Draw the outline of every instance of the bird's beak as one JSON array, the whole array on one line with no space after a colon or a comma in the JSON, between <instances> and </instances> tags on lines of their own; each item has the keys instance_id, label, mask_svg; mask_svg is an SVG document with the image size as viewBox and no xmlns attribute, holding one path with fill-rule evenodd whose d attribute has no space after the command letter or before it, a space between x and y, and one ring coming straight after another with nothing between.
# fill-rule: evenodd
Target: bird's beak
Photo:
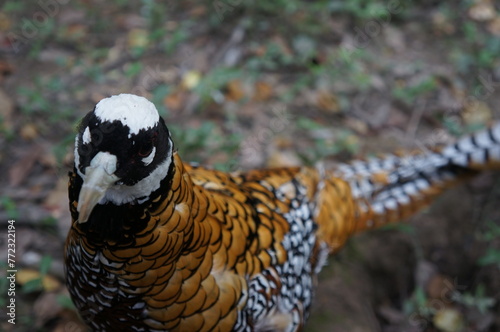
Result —
<instances>
[{"instance_id":1,"label":"bird's beak","mask_svg":"<svg viewBox=\"0 0 500 332\"><path fill-rule=\"evenodd\" d=\"M89 166L85 170L85 178L79 195L77 211L79 212L78 223L86 223L93 209L105 195L108 188L120 179L113 173L116 171L117 163L117 157L107 152L99 152L91 161Z\"/></svg>"}]
</instances>

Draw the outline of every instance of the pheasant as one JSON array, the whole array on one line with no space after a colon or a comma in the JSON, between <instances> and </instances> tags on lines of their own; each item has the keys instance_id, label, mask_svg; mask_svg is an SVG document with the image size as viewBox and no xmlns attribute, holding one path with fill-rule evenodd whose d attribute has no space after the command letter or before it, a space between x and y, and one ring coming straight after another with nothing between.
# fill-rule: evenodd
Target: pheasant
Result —
<instances>
[{"instance_id":1,"label":"pheasant","mask_svg":"<svg viewBox=\"0 0 500 332\"><path fill-rule=\"evenodd\" d=\"M298 331L302 329L310 309L316 277L329 255L340 249L349 237L358 232L404 219L430 203L433 197L452 185L483 170L500 166L500 124L459 140L454 144L425 153L395 154L337 165L329 169L322 167L299 167L253 170L245 172L227 173L184 163L175 149L167 127L153 104L143 97L121 94L101 100L82 120L76 137L74 170L69 174L69 194L72 223L65 246L65 270L70 294L83 319L95 331Z\"/></svg>"}]
</instances>

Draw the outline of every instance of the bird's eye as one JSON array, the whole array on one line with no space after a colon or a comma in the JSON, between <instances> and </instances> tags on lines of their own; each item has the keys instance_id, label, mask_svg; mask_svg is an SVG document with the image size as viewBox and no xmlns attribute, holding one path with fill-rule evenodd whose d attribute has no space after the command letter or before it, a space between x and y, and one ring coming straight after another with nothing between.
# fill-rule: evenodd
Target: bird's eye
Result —
<instances>
[{"instance_id":1,"label":"bird's eye","mask_svg":"<svg viewBox=\"0 0 500 332\"><path fill-rule=\"evenodd\" d=\"M151 143L147 143L142 146L139 151L138 154L140 157L146 157L150 155L153 149L153 144Z\"/></svg>"}]
</instances>

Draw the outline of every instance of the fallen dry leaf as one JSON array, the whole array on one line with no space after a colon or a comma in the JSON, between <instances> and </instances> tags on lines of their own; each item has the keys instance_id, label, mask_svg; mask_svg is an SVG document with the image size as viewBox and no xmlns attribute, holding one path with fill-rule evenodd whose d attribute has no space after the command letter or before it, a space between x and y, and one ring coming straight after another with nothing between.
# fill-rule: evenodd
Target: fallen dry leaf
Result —
<instances>
[{"instance_id":1,"label":"fallen dry leaf","mask_svg":"<svg viewBox=\"0 0 500 332\"><path fill-rule=\"evenodd\" d=\"M467 104L461 115L465 123L468 125L487 124L492 118L492 111L488 104L482 101L477 100L473 103Z\"/></svg>"},{"instance_id":2,"label":"fallen dry leaf","mask_svg":"<svg viewBox=\"0 0 500 332\"><path fill-rule=\"evenodd\" d=\"M345 125L349 128L353 130L358 134L364 136L368 135L369 129L368 125L366 122L356 118L353 118L349 117L351 118L346 118L345 123Z\"/></svg>"},{"instance_id":3,"label":"fallen dry leaf","mask_svg":"<svg viewBox=\"0 0 500 332\"><path fill-rule=\"evenodd\" d=\"M36 270L28 268L24 268L26 269L21 269L17 271L16 278L16 282L22 286L31 281L36 280L41 278L42 282L42 286L44 290L48 292L56 290L62 287L61 282L57 279L50 275L46 275L42 276L40 272Z\"/></svg>"},{"instance_id":4,"label":"fallen dry leaf","mask_svg":"<svg viewBox=\"0 0 500 332\"><path fill-rule=\"evenodd\" d=\"M237 101L241 100L244 96L244 92L242 84L240 80L233 80L229 82L228 83L226 87L226 91L225 95L227 100L233 101Z\"/></svg>"},{"instance_id":5,"label":"fallen dry leaf","mask_svg":"<svg viewBox=\"0 0 500 332\"><path fill-rule=\"evenodd\" d=\"M0 83L3 79L3 78L12 74L14 70L13 66L8 62L6 60L0 59Z\"/></svg>"},{"instance_id":6,"label":"fallen dry leaf","mask_svg":"<svg viewBox=\"0 0 500 332\"><path fill-rule=\"evenodd\" d=\"M432 13L432 20L433 26L435 30L438 34L442 34L449 35L453 34L456 30L456 29L455 25L451 22L448 16L443 14L441 11L437 11Z\"/></svg>"},{"instance_id":7,"label":"fallen dry leaf","mask_svg":"<svg viewBox=\"0 0 500 332\"><path fill-rule=\"evenodd\" d=\"M440 274L436 274L431 277L426 286L426 290L430 298L450 302L451 293L455 290L454 284L452 280L445 276Z\"/></svg>"},{"instance_id":8,"label":"fallen dry leaf","mask_svg":"<svg viewBox=\"0 0 500 332\"><path fill-rule=\"evenodd\" d=\"M191 90L195 88L199 83L201 79L202 75L199 71L194 70L190 70L184 74L182 78L181 85L184 89L189 90Z\"/></svg>"},{"instance_id":9,"label":"fallen dry leaf","mask_svg":"<svg viewBox=\"0 0 500 332\"><path fill-rule=\"evenodd\" d=\"M330 112L332 113L336 113L340 111L340 107L339 102L337 96L332 93L329 92L324 90L321 90L317 92L316 97L316 104L318 108L324 111Z\"/></svg>"},{"instance_id":10,"label":"fallen dry leaf","mask_svg":"<svg viewBox=\"0 0 500 332\"><path fill-rule=\"evenodd\" d=\"M2 117L4 125L7 128L12 128L13 125L12 120L12 116L14 108L14 103L10 97L3 91L5 90L0 89L0 117Z\"/></svg>"},{"instance_id":11,"label":"fallen dry leaf","mask_svg":"<svg viewBox=\"0 0 500 332\"><path fill-rule=\"evenodd\" d=\"M204 5L196 5L188 12L190 13L190 17L199 17L205 15L207 12L207 7Z\"/></svg>"},{"instance_id":12,"label":"fallen dry leaf","mask_svg":"<svg viewBox=\"0 0 500 332\"><path fill-rule=\"evenodd\" d=\"M490 0L481 0L483 1L479 1L472 6L470 8L468 12L470 18L477 21L489 21L495 18L497 14L495 8L493 4Z\"/></svg>"},{"instance_id":13,"label":"fallen dry leaf","mask_svg":"<svg viewBox=\"0 0 500 332\"><path fill-rule=\"evenodd\" d=\"M496 36L500 36L500 15L497 15L487 26L487 28L489 32Z\"/></svg>"},{"instance_id":14,"label":"fallen dry leaf","mask_svg":"<svg viewBox=\"0 0 500 332\"><path fill-rule=\"evenodd\" d=\"M267 50L267 47L264 45L260 45L251 50L257 57L261 57L265 55Z\"/></svg>"},{"instance_id":15,"label":"fallen dry leaf","mask_svg":"<svg viewBox=\"0 0 500 332\"><path fill-rule=\"evenodd\" d=\"M149 42L148 31L144 29L140 29L136 28L130 30L127 36L127 43L129 48L142 48L147 46Z\"/></svg>"},{"instance_id":16,"label":"fallen dry leaf","mask_svg":"<svg viewBox=\"0 0 500 332\"><path fill-rule=\"evenodd\" d=\"M445 308L438 311L433 318L433 322L436 327L441 331L446 332L458 332L462 330L463 326L463 316L457 309L453 308Z\"/></svg>"},{"instance_id":17,"label":"fallen dry leaf","mask_svg":"<svg viewBox=\"0 0 500 332\"><path fill-rule=\"evenodd\" d=\"M284 54L288 55L292 55L293 54L292 50L288 44L287 40L283 37L280 35L276 35L271 38L271 39L274 43L276 45L280 48L280 51Z\"/></svg>"},{"instance_id":18,"label":"fallen dry leaf","mask_svg":"<svg viewBox=\"0 0 500 332\"><path fill-rule=\"evenodd\" d=\"M253 99L256 101L263 101L267 100L271 97L273 93L273 89L271 85L265 82L260 81L255 83L255 89Z\"/></svg>"},{"instance_id":19,"label":"fallen dry leaf","mask_svg":"<svg viewBox=\"0 0 500 332\"><path fill-rule=\"evenodd\" d=\"M115 20L116 24L121 28L125 30L129 30L135 28L140 28L146 26L147 24L146 18L142 16L139 12L135 12L133 13L124 13L117 16Z\"/></svg>"},{"instance_id":20,"label":"fallen dry leaf","mask_svg":"<svg viewBox=\"0 0 500 332\"><path fill-rule=\"evenodd\" d=\"M266 167L292 167L299 166L302 164L300 159L295 152L291 151L282 151L276 150L271 153L266 162Z\"/></svg>"},{"instance_id":21,"label":"fallen dry leaf","mask_svg":"<svg viewBox=\"0 0 500 332\"><path fill-rule=\"evenodd\" d=\"M31 141L37 138L38 136L38 130L36 125L32 123L27 123L22 126L20 130L20 136L24 139L28 141Z\"/></svg>"},{"instance_id":22,"label":"fallen dry leaf","mask_svg":"<svg viewBox=\"0 0 500 332\"><path fill-rule=\"evenodd\" d=\"M0 12L0 31L7 31L11 28L12 22L12 21L5 12Z\"/></svg>"},{"instance_id":23,"label":"fallen dry leaf","mask_svg":"<svg viewBox=\"0 0 500 332\"><path fill-rule=\"evenodd\" d=\"M179 111L185 103L186 95L184 92L180 91L176 91L171 93L164 97L163 102L167 109L174 111Z\"/></svg>"},{"instance_id":24,"label":"fallen dry leaf","mask_svg":"<svg viewBox=\"0 0 500 332\"><path fill-rule=\"evenodd\" d=\"M276 136L278 137L274 138L273 144L276 145L276 148L281 150L288 149L293 149L293 144L292 140L288 137L284 136Z\"/></svg>"},{"instance_id":25,"label":"fallen dry leaf","mask_svg":"<svg viewBox=\"0 0 500 332\"><path fill-rule=\"evenodd\" d=\"M88 25L82 24L71 24L66 29L62 31L62 35L61 37L66 40L73 41L79 41L84 40L88 33Z\"/></svg>"}]
</instances>

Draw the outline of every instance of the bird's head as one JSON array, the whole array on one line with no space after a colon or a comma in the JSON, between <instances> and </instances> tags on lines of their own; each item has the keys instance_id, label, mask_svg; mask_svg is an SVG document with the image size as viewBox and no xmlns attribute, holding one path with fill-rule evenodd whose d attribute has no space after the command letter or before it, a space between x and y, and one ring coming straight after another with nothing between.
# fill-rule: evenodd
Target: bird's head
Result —
<instances>
[{"instance_id":1,"label":"bird's head","mask_svg":"<svg viewBox=\"0 0 500 332\"><path fill-rule=\"evenodd\" d=\"M80 124L78 133L75 140L75 170L83 181L78 200L79 223L83 223L87 221L92 211L97 204L104 204L110 202L117 205L129 203L135 204L145 202L152 193L159 188L161 182L167 175L172 163L173 145L167 128L163 120L159 115L154 105L145 98L129 94L120 94L101 100L90 113L85 116Z\"/></svg>"}]
</instances>

